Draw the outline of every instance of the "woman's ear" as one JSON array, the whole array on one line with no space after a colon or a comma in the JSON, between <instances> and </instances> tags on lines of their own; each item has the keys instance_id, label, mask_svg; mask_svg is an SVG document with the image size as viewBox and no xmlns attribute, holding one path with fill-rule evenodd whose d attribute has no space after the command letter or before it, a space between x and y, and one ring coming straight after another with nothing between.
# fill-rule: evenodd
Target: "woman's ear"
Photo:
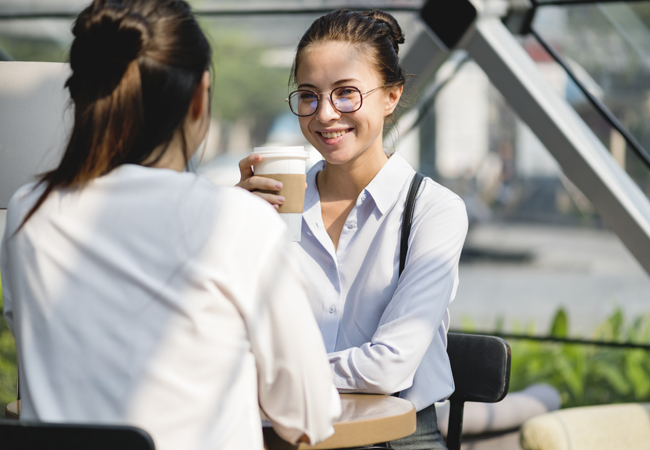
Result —
<instances>
[{"instance_id":1,"label":"woman's ear","mask_svg":"<svg viewBox=\"0 0 650 450\"><path fill-rule=\"evenodd\" d=\"M196 121L204 115L209 108L209 100L210 76L209 71L206 70L196 88L191 101L189 111L191 119Z\"/></svg>"},{"instance_id":2,"label":"woman's ear","mask_svg":"<svg viewBox=\"0 0 650 450\"><path fill-rule=\"evenodd\" d=\"M384 116L387 116L393 113L393 112L400 100L403 90L403 85L399 86L395 86L388 88L388 92L386 98L385 111Z\"/></svg>"}]
</instances>

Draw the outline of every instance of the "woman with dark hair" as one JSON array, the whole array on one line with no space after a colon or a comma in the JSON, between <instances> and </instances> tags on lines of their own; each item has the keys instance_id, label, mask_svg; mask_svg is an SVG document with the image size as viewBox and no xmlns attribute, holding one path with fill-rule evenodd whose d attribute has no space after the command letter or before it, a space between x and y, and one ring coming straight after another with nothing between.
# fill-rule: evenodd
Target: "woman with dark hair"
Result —
<instances>
[{"instance_id":1,"label":"woman with dark hair","mask_svg":"<svg viewBox=\"0 0 650 450\"><path fill-rule=\"evenodd\" d=\"M271 420L277 432L288 441L318 442L333 433L332 421L340 413L340 401L333 384L324 346L306 298L305 287L280 218L266 202L235 188L219 188L183 169L206 135L209 120L210 46L186 3L177 0L95 0L75 20L70 58L72 73L66 84L74 105L74 126L60 166L18 190L10 202L1 257L5 317L13 331L18 352L23 419L56 422L126 423L139 426L151 433L158 449L262 449L260 406Z\"/></svg>"},{"instance_id":2,"label":"woman with dark hair","mask_svg":"<svg viewBox=\"0 0 650 450\"><path fill-rule=\"evenodd\" d=\"M298 88L287 99L292 112L297 115L303 134L324 158L308 172L301 243L301 266L310 283L308 296L325 341L336 385L340 392L396 393L412 402L417 410L417 431L411 436L387 444L392 449L442 449L446 447L437 427L434 403L445 399L454 391L454 385L446 349L449 320L448 306L455 296L458 283L458 263L467 230L467 216L462 199L429 178L425 178L417 194L404 270L400 271L400 239L406 199L416 171L398 154L388 156L384 150L383 135L384 124L399 102L406 79L398 59L399 45L405 41L401 28L392 16L382 11L359 12L340 10L322 16L311 25L299 43L291 78ZM240 162L241 180L238 185L259 195L272 204L280 205L284 198L257 190L277 190L272 181L254 176L251 165L263 157L254 154Z\"/></svg>"}]
</instances>

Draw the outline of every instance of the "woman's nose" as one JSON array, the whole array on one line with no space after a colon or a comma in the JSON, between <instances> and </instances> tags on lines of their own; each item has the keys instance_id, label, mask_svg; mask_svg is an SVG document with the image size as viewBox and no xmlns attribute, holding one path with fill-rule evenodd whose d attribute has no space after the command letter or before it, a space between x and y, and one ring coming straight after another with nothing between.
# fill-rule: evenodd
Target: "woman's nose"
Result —
<instances>
[{"instance_id":1,"label":"woman's nose","mask_svg":"<svg viewBox=\"0 0 650 450\"><path fill-rule=\"evenodd\" d=\"M316 113L318 120L322 122L328 122L335 119L339 118L341 114L333 105L329 97L330 96L323 96L319 102L318 109Z\"/></svg>"}]
</instances>

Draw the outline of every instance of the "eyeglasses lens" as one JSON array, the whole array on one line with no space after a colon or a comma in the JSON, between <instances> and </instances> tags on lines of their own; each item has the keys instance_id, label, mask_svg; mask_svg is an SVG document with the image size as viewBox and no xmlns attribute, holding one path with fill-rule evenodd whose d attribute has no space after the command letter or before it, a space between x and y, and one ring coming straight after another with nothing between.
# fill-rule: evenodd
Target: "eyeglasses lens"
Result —
<instances>
[{"instance_id":1,"label":"eyeglasses lens","mask_svg":"<svg viewBox=\"0 0 650 450\"><path fill-rule=\"evenodd\" d=\"M332 93L332 100L336 109L341 112L353 112L359 109L361 102L361 97L359 89L348 87L336 88Z\"/></svg>"},{"instance_id":2,"label":"eyeglasses lens","mask_svg":"<svg viewBox=\"0 0 650 450\"><path fill-rule=\"evenodd\" d=\"M318 96L314 91L300 90L293 93L290 98L290 105L293 112L300 116L308 116L312 114L317 110L318 104Z\"/></svg>"},{"instance_id":3,"label":"eyeglasses lens","mask_svg":"<svg viewBox=\"0 0 650 450\"><path fill-rule=\"evenodd\" d=\"M346 113L355 111L359 109L361 105L361 94L358 89L351 87L341 87L332 91L331 96L333 106L340 112ZM319 100L319 95L313 91L303 90L299 90L292 93L289 99L291 110L296 114L300 116L308 116L314 114L318 108Z\"/></svg>"}]
</instances>

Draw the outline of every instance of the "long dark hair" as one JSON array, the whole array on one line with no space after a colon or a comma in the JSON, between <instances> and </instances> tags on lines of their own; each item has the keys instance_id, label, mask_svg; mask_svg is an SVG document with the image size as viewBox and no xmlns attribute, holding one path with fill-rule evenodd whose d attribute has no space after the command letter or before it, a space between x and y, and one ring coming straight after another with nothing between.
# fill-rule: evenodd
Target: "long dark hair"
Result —
<instances>
[{"instance_id":1,"label":"long dark hair","mask_svg":"<svg viewBox=\"0 0 650 450\"><path fill-rule=\"evenodd\" d=\"M125 163L154 165L162 158L175 133L179 129L186 166L190 157L183 125L194 91L211 62L211 48L186 2L181 0L95 0L77 16L72 30L74 39L70 52L70 64L72 72L65 85L69 90L74 107L74 125L64 154L58 167L42 175L38 184L47 186L23 221L21 228L43 203L49 194L56 188L79 187Z\"/></svg>"},{"instance_id":2,"label":"long dark hair","mask_svg":"<svg viewBox=\"0 0 650 450\"><path fill-rule=\"evenodd\" d=\"M302 37L298 45L291 73L290 84L296 81L297 70L301 55L306 48L313 44L330 41L345 42L352 44L367 46L371 51L369 55L377 71L381 76L385 85L400 86L406 82L406 75L399 63L399 44L404 43L404 35L399 25L393 16L380 10L364 11L337 10L317 18Z\"/></svg>"}]
</instances>

